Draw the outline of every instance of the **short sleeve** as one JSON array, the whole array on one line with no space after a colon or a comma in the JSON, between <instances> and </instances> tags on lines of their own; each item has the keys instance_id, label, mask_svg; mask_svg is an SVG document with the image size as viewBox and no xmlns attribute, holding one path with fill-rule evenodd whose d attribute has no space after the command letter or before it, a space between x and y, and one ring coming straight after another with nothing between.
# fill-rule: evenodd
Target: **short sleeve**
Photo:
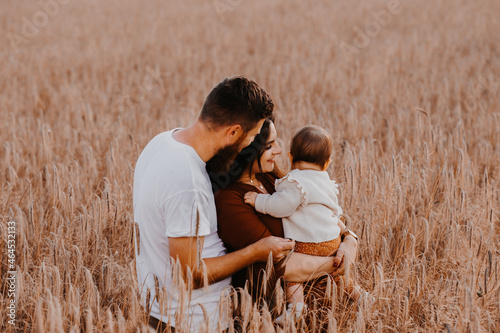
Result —
<instances>
[{"instance_id":1,"label":"short sleeve","mask_svg":"<svg viewBox=\"0 0 500 333\"><path fill-rule=\"evenodd\" d=\"M185 237L204 236L210 234L210 213L208 200L201 192L194 190L179 193L166 199L163 205L163 209L165 229L165 235L169 237Z\"/></svg>"}]
</instances>

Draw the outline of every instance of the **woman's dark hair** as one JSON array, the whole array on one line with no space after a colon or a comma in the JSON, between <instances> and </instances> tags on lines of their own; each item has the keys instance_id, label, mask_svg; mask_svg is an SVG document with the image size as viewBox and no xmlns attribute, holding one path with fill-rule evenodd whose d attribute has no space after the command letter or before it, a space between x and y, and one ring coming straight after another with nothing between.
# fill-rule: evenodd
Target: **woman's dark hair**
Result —
<instances>
[{"instance_id":1,"label":"woman's dark hair","mask_svg":"<svg viewBox=\"0 0 500 333\"><path fill-rule=\"evenodd\" d=\"M217 129L223 126L229 126L239 124L246 133L252 130L257 124L261 120L272 116L274 105L269 95L253 81L241 76L234 76L236 77L226 78L217 84L211 91L206 98L199 116L199 120L205 123L210 129Z\"/></svg>"},{"instance_id":2,"label":"woman's dark hair","mask_svg":"<svg viewBox=\"0 0 500 333\"><path fill-rule=\"evenodd\" d=\"M254 139L251 144L244 148L236 157L227 172L220 173L215 175L208 170L214 193L221 189L225 188L239 180L245 171L251 173L251 167L256 159L260 170L262 170L260 159L263 154L271 132L270 125L275 120L271 117L266 119L263 124L260 132ZM281 178L284 174L275 163L274 171L272 172L276 178Z\"/></svg>"}]
</instances>

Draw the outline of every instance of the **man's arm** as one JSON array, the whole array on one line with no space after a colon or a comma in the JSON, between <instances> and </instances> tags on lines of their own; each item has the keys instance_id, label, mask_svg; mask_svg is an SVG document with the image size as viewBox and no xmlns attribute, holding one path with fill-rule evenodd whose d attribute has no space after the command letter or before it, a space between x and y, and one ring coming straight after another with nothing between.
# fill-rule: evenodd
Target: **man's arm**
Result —
<instances>
[{"instance_id":1,"label":"man's arm","mask_svg":"<svg viewBox=\"0 0 500 333\"><path fill-rule=\"evenodd\" d=\"M294 247L294 242L290 240L277 237L271 236L262 239L242 249L220 257L206 258L199 260L198 255L198 247L203 248L204 237L191 237L169 238L169 248L171 257L179 260L185 277L188 269L192 272L194 287L198 288L203 286L204 276L205 272L208 279L209 284L215 283L228 277L240 270L248 266L257 262L266 262L271 252L274 263L280 260ZM204 273L203 266L207 267Z\"/></svg>"}]
</instances>

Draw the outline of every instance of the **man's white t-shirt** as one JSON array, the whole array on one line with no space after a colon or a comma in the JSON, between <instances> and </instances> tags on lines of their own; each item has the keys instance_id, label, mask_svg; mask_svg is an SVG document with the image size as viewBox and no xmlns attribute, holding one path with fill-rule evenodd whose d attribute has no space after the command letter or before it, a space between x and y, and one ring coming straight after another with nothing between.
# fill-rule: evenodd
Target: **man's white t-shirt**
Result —
<instances>
[{"instance_id":1,"label":"man's white t-shirt","mask_svg":"<svg viewBox=\"0 0 500 333\"><path fill-rule=\"evenodd\" d=\"M176 326L176 312L182 312L182 318L188 317L191 323L190 330L195 331L198 325L204 321L204 310L210 319L211 326L215 328L219 318L218 307L222 291L230 286L231 277L205 287L193 290L190 299L183 302L187 295L181 296L172 279L168 237L205 236L200 258L218 257L226 254L226 250L217 233L217 215L210 180L205 168L205 163L191 146L176 141L172 135L175 129L160 134L153 138L143 150L137 162L134 175L133 202L134 220L138 225L139 233L134 236L140 238L135 243L137 276L143 305L151 310L150 314L154 317L168 323L172 326ZM162 310L156 296L156 288L165 291L167 296L162 303ZM146 304L148 289L150 294L149 298L150 304Z\"/></svg>"}]
</instances>

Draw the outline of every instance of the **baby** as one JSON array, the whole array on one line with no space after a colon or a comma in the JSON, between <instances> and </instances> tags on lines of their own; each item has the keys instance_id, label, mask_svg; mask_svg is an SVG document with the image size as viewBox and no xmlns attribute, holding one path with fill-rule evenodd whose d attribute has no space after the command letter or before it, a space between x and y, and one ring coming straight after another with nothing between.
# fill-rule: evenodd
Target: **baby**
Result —
<instances>
[{"instance_id":1,"label":"baby","mask_svg":"<svg viewBox=\"0 0 500 333\"><path fill-rule=\"evenodd\" d=\"M247 192L244 197L246 203L254 207L259 212L283 219L284 236L296 240L294 251L311 255L324 256L332 256L337 250L341 242L341 230L338 224L342 211L338 203L338 185L330 179L326 170L331 163L332 139L325 129L317 126L305 126L296 132L292 140L289 155L292 166L292 171L282 178L277 180L274 194L259 194L255 192ZM303 284L287 282L287 294L288 306L286 316L290 316L294 307L298 318L304 306ZM344 279L346 291L356 300L359 296L359 287L355 287L352 280ZM343 277L336 275L335 280L338 284ZM276 320L281 324L285 319L281 316Z\"/></svg>"}]
</instances>

